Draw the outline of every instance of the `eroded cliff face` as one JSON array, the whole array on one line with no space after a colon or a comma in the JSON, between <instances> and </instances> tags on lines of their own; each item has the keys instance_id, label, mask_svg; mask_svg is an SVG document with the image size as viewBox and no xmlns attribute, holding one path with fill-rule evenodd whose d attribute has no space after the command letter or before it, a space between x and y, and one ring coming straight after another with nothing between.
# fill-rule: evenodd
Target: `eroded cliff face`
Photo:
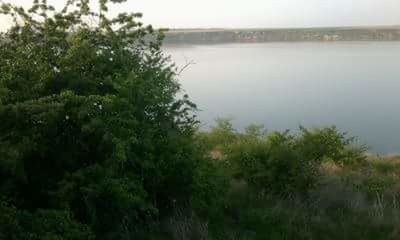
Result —
<instances>
[{"instance_id":1,"label":"eroded cliff face","mask_svg":"<svg viewBox=\"0 0 400 240\"><path fill-rule=\"evenodd\" d=\"M291 41L396 41L400 40L400 27L392 27L390 28L331 28L291 29L245 29L229 30L225 29L197 30L171 30L166 35L165 44L205 44L220 43L255 42L268 42Z\"/></svg>"}]
</instances>

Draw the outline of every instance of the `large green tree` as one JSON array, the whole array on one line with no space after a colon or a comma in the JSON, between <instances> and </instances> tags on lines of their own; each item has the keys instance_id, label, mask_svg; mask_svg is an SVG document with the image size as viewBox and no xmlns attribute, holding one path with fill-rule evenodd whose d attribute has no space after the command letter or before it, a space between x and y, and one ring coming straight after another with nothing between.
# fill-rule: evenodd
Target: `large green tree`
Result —
<instances>
[{"instance_id":1,"label":"large green tree","mask_svg":"<svg viewBox=\"0 0 400 240\"><path fill-rule=\"evenodd\" d=\"M176 79L177 71L160 49L162 33L136 21L140 14L121 13L115 17L109 17L108 7L125 0L97 0L98 9L91 9L93 1L85 0L68 0L64 9L56 10L44 0L34 0L32 8L26 9L5 3L1 4L1 13L14 18L14 25L0 36L0 193L2 203L0 218L13 226L0 226L1 237L9 239L26 239L15 234L24 230L33 239L44 239L44 231L50 239L87 239L94 235L98 239L132 239L143 234L178 202L187 202L197 184L195 179L199 156L192 144L195 121L192 113L195 107L186 97L180 98L176 96L180 89ZM36 219L30 223L29 218Z\"/></svg>"}]
</instances>

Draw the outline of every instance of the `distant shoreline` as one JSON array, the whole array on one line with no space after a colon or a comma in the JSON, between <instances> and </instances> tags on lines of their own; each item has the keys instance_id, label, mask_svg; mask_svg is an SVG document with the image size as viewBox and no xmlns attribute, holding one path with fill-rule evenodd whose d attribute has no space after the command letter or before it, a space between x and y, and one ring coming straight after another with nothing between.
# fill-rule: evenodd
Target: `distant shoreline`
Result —
<instances>
[{"instance_id":1,"label":"distant shoreline","mask_svg":"<svg viewBox=\"0 0 400 240\"><path fill-rule=\"evenodd\" d=\"M262 42L324 42L347 41L400 41L400 26L376 26L374 27L343 27L321 28L300 28L264 29L260 28L256 29L220 29L216 28L204 29L170 29L166 34L166 38L164 42L167 44L202 44L225 43L239 43Z\"/></svg>"},{"instance_id":2,"label":"distant shoreline","mask_svg":"<svg viewBox=\"0 0 400 240\"><path fill-rule=\"evenodd\" d=\"M279 28L280 27L272 28L259 27L249 28L217 28L219 27L211 28L166 28L170 32L204 32L227 31L241 31L274 30L333 30L341 30L364 29L391 29L391 30L395 29L400 30L400 25L380 25L382 26L376 25L378 26L343 26L321 27L303 27L295 28L297 27Z\"/></svg>"}]
</instances>

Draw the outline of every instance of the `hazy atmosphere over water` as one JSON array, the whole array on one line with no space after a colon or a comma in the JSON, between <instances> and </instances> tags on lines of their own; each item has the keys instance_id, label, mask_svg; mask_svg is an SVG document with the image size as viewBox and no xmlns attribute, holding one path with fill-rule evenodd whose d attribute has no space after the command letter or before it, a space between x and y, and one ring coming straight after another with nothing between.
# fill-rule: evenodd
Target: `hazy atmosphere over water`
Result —
<instances>
[{"instance_id":1,"label":"hazy atmosphere over water","mask_svg":"<svg viewBox=\"0 0 400 240\"><path fill-rule=\"evenodd\" d=\"M168 47L167 51L180 68L190 61L195 63L185 70L180 77L184 88L201 110L199 114L200 119L206 127L214 124L214 119L221 117L233 117L235 126L241 129L252 123L263 124L270 130L296 129L299 125L319 127L335 125L342 130L359 137L361 143L367 144L372 152L389 154L398 152L400 148L400 114L397 110L400 99L398 92L400 85L398 78L399 72L397 60L400 49L400 42L365 42L319 43L262 43L240 44L200 45L181 47Z\"/></svg>"},{"instance_id":2,"label":"hazy atmosphere over water","mask_svg":"<svg viewBox=\"0 0 400 240\"><path fill-rule=\"evenodd\" d=\"M129 11L144 12L143 22L150 23L157 27L182 28L208 28L213 27L236 28L246 28L293 27L332 26L351 26L374 25L396 25L400 23L400 0L394 0L309 0L305 1L293 0L251 0L247 1L231 0L204 0L200 1L190 0L171 0L167 1L155 0L147 0L143 1L129 1L118 8ZM31 0L12 0L4 2L10 2L27 6L33 1ZM0 17L0 29L3 29L9 23L2 17ZM62 1L50 0L49 2L57 6L61 5ZM117 8L112 10L116 12Z\"/></svg>"}]
</instances>

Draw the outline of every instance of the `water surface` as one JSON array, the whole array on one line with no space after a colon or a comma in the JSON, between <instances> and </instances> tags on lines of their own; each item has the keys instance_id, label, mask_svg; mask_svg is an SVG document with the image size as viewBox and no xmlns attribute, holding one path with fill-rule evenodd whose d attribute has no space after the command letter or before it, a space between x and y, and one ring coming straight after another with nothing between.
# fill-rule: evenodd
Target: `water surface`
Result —
<instances>
[{"instance_id":1,"label":"water surface","mask_svg":"<svg viewBox=\"0 0 400 240\"><path fill-rule=\"evenodd\" d=\"M400 153L400 42L336 42L334 43L266 43L178 46L166 46L166 51L180 67L191 61L195 63L186 68L180 77L183 87L200 109L199 117L205 126L211 126L217 117L232 117L237 128L241 129L252 123L264 124L270 130L296 129L300 125L312 127L336 125L342 130L359 137L362 142L372 147L371 151L379 153Z\"/></svg>"}]
</instances>

